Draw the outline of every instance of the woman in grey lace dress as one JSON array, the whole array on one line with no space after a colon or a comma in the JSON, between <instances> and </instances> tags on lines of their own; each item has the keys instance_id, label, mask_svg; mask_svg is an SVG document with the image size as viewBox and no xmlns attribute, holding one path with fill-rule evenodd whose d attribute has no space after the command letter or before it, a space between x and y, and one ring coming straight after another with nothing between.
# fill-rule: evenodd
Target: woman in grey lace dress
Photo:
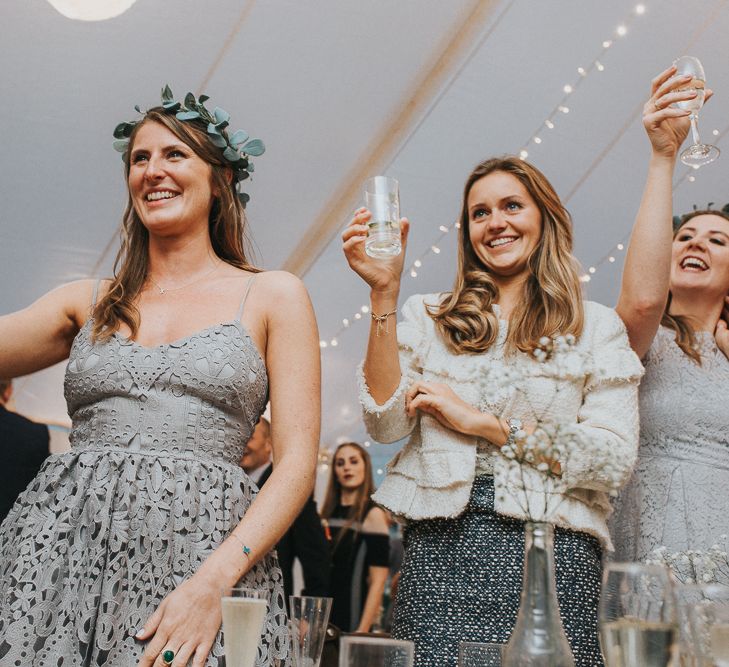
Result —
<instances>
[{"instance_id":1,"label":"woman in grey lace dress","mask_svg":"<svg viewBox=\"0 0 729 667\"><path fill-rule=\"evenodd\" d=\"M250 165L238 133L228 136L218 109L211 124L202 102L189 95L181 105L168 95L137 122L121 124L114 133L124 156L129 195L115 277L107 282L79 281L53 290L24 311L0 317L0 378L24 375L68 358L64 390L73 422L70 452L49 459L0 526L0 663L4 666L211 666L224 664L220 590L238 584L269 591L269 605L256 665L290 665L282 580L273 548L312 491L319 427L319 350L313 311L301 281L283 272L260 272L247 262L243 249L244 210L236 188ZM244 447L270 396L274 414L274 472L260 494L238 464ZM261 154L262 143L249 144L250 154Z\"/></svg>"},{"instance_id":2,"label":"woman in grey lace dress","mask_svg":"<svg viewBox=\"0 0 729 667\"><path fill-rule=\"evenodd\" d=\"M638 463L632 480L619 497L612 525L617 557L623 560L643 560L660 545L673 551L709 549L721 534L729 532L729 409L729 335L726 322L726 298L729 293L729 216L719 211L702 210L683 217L674 231L671 226L672 213L671 186L676 156L689 128L687 112L669 105L693 94L679 90L687 85L670 68L657 77L644 111L644 124L652 144L648 181L630 242L617 311L626 323L632 346L644 362L646 373L640 388L641 438Z\"/></svg>"}]
</instances>

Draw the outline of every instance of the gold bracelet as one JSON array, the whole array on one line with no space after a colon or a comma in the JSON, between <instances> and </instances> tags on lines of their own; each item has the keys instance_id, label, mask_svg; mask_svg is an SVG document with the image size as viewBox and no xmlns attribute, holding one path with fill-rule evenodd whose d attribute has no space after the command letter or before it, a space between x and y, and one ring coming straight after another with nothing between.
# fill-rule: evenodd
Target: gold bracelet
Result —
<instances>
[{"instance_id":1,"label":"gold bracelet","mask_svg":"<svg viewBox=\"0 0 729 667\"><path fill-rule=\"evenodd\" d=\"M376 322L376 337L380 337L384 322L384 329L386 334L389 333L389 324L388 320L389 316L397 313L397 309L392 311L381 315L376 315L372 310L371 315L372 319Z\"/></svg>"}]
</instances>

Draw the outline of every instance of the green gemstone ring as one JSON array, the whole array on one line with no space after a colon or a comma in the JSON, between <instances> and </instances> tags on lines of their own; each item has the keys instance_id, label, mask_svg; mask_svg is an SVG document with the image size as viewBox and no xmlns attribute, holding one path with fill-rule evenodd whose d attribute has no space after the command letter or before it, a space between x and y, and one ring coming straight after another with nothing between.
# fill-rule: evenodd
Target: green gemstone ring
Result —
<instances>
[{"instance_id":1,"label":"green gemstone ring","mask_svg":"<svg viewBox=\"0 0 729 667\"><path fill-rule=\"evenodd\" d=\"M162 659L165 665L172 665L173 661L174 661L175 655L174 651L168 649L164 651L162 655Z\"/></svg>"}]
</instances>

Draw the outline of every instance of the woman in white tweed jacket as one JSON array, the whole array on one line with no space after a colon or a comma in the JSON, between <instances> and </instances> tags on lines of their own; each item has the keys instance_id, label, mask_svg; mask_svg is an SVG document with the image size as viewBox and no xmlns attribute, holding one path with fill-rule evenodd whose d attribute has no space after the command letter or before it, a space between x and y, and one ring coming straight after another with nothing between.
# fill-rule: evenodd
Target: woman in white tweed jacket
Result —
<instances>
[{"instance_id":1,"label":"woman in white tweed jacket","mask_svg":"<svg viewBox=\"0 0 729 667\"><path fill-rule=\"evenodd\" d=\"M555 542L558 593L563 622L578 665L601 665L596 616L602 549L611 547L605 521L610 511L607 493L617 477L627 480L636 456L638 433L637 389L643 366L630 348L623 324L612 309L581 300L579 280L571 253L572 235L570 218L548 181L536 168L515 157L487 160L476 167L466 182L459 235L459 267L451 293L410 297L402 308L403 321L393 326L404 257L385 261L370 259L363 251L370 211L360 209L342 236L348 263L370 285L373 319L366 358L358 373L366 426L375 440L388 443L410 436L403 449L388 466L388 475L373 498L407 522L405 555L392 634L415 640L417 667L455 665L458 641L507 641L519 604L523 547L523 514L506 480L505 460L499 453L513 425L509 418L528 420L535 411L545 420L574 421L575 442L560 465L569 490L554 519L558 527ZM558 376L532 357L541 337L572 334L578 339L565 362L569 371ZM509 396L482 383L487 370L514 364L530 369L523 391ZM532 488L541 488L541 473L527 466L524 471ZM403 220L403 246L409 225Z\"/></svg>"}]
</instances>

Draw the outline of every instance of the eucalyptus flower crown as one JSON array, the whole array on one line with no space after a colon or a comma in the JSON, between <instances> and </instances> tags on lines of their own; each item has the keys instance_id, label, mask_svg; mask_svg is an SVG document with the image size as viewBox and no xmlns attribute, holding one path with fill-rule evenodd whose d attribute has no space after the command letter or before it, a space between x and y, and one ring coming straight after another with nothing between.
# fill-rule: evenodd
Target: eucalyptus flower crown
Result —
<instances>
[{"instance_id":1,"label":"eucalyptus flower crown","mask_svg":"<svg viewBox=\"0 0 729 667\"><path fill-rule=\"evenodd\" d=\"M673 229L675 233L682 225L686 218L693 215L697 210L713 211L714 202L709 202L704 209L700 209L695 203L693 206L693 211L689 213L681 215L673 215ZM722 214L728 218L729 218L729 202L722 209L715 211L721 215Z\"/></svg>"},{"instance_id":2,"label":"eucalyptus flower crown","mask_svg":"<svg viewBox=\"0 0 729 667\"><path fill-rule=\"evenodd\" d=\"M265 144L259 139L249 139L249 135L243 130L239 130L229 135L226 129L229 125L230 115L218 106L211 113L204 105L209 98L206 94L197 98L189 91L182 102L175 101L170 86L166 85L161 92L161 105L165 113L174 115L179 121L200 121L207 124L206 130L212 143L220 149L225 160L229 162L239 199L244 208L251 196L240 190L240 183L248 178L255 169L250 158L262 155L265 151ZM120 122L113 131L114 138L113 147L126 158L130 136L141 120ZM140 114L144 114L137 104L134 109Z\"/></svg>"}]
</instances>

